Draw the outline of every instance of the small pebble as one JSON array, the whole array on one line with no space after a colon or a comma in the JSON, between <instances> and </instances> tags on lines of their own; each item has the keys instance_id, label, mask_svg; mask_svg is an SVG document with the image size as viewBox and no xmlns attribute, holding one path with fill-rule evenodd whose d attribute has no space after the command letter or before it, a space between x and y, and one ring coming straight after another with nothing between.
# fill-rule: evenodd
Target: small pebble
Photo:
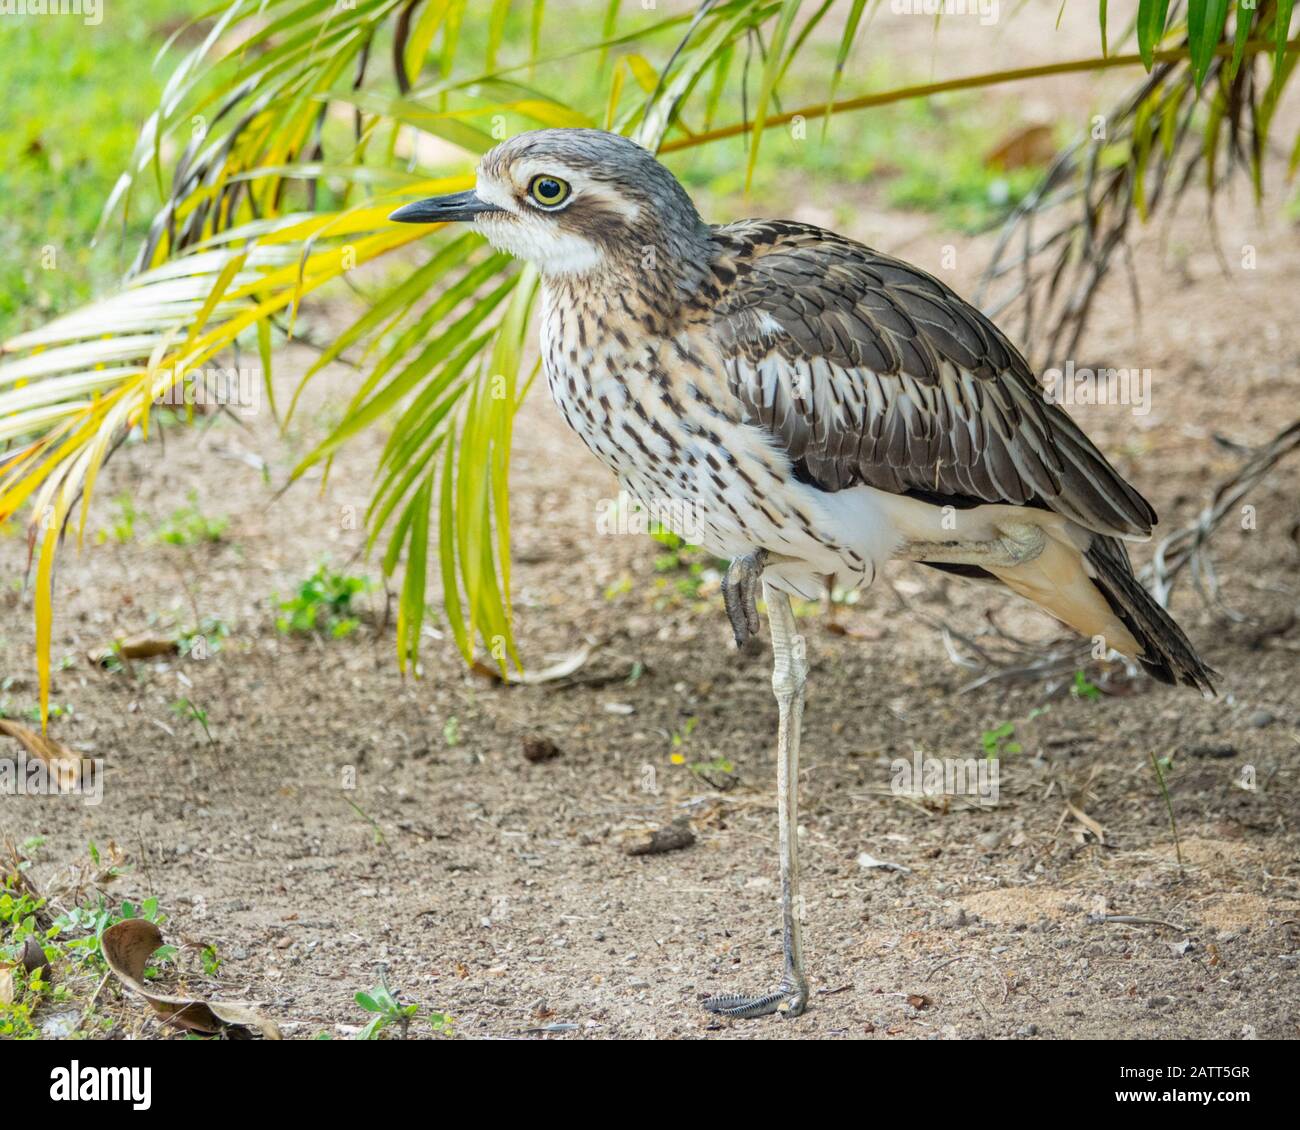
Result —
<instances>
[{"instance_id":1,"label":"small pebble","mask_svg":"<svg viewBox=\"0 0 1300 1130\"><path fill-rule=\"evenodd\" d=\"M546 737L538 735L529 735L524 737L522 745L524 758L531 763L541 763L558 758L561 754L561 750L553 741Z\"/></svg>"},{"instance_id":2,"label":"small pebble","mask_svg":"<svg viewBox=\"0 0 1300 1130\"><path fill-rule=\"evenodd\" d=\"M1237 751L1234 745L1224 742L1208 742L1191 745L1187 749L1187 753L1191 756L1196 757L1222 759L1236 756Z\"/></svg>"}]
</instances>

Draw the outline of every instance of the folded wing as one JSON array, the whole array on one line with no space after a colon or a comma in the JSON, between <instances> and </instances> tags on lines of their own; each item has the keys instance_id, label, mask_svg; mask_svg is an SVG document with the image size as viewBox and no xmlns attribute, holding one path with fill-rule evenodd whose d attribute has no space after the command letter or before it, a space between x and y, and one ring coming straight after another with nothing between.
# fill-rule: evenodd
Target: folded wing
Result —
<instances>
[{"instance_id":1,"label":"folded wing","mask_svg":"<svg viewBox=\"0 0 1300 1130\"><path fill-rule=\"evenodd\" d=\"M1094 532L1126 538L1146 537L1156 519L1153 509L1112 467L1062 409L1046 400L1026 361L987 318L940 282L916 268L820 229L783 222L748 221L715 229L716 273L724 285L714 323L731 387L751 421L767 429L808 479L829 492L864 483L889 492L955 500L958 504L1003 503L1045 506Z\"/></svg>"}]
</instances>

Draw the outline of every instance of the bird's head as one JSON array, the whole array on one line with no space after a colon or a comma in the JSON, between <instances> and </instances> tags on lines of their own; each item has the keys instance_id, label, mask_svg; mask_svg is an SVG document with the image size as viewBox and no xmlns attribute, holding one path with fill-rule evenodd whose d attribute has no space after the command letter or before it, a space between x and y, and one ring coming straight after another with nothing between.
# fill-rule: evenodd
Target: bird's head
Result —
<instances>
[{"instance_id":1,"label":"bird's head","mask_svg":"<svg viewBox=\"0 0 1300 1130\"><path fill-rule=\"evenodd\" d=\"M522 133L489 150L478 165L476 189L405 205L389 217L399 222L426 223L457 221L472 223L495 247L536 265L545 276L574 276L646 269L647 260L657 267L658 256L668 255L668 262L699 263L708 232L684 189L647 149L622 136L592 129L548 129Z\"/></svg>"}]
</instances>

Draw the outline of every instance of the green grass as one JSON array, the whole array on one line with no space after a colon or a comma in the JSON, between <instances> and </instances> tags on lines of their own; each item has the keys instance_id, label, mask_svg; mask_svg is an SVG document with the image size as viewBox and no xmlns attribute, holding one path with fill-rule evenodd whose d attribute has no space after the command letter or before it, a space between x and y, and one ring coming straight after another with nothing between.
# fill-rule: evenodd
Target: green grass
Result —
<instances>
[{"instance_id":1,"label":"green grass","mask_svg":"<svg viewBox=\"0 0 1300 1130\"><path fill-rule=\"evenodd\" d=\"M89 245L104 203L131 154L141 124L155 107L175 53L155 66L152 59L168 34L184 19L212 7L212 0L132 0L103 5L101 24L88 27L76 16L11 16L0 21L0 89L5 92L5 122L0 137L0 333L7 334L35 326L112 285L129 263L137 238L145 232L157 198L145 187L128 227L126 247L113 237L94 250Z\"/></svg>"}]
</instances>

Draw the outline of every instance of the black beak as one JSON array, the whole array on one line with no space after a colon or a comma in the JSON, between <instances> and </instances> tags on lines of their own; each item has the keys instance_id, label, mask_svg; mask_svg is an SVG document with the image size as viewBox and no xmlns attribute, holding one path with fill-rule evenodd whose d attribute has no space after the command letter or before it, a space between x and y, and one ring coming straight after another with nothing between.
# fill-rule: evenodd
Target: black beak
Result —
<instances>
[{"instance_id":1,"label":"black beak","mask_svg":"<svg viewBox=\"0 0 1300 1130\"><path fill-rule=\"evenodd\" d=\"M396 222L426 224L474 220L475 216L502 210L480 199L472 189L464 192L428 199L405 205L390 214L389 219Z\"/></svg>"}]
</instances>

